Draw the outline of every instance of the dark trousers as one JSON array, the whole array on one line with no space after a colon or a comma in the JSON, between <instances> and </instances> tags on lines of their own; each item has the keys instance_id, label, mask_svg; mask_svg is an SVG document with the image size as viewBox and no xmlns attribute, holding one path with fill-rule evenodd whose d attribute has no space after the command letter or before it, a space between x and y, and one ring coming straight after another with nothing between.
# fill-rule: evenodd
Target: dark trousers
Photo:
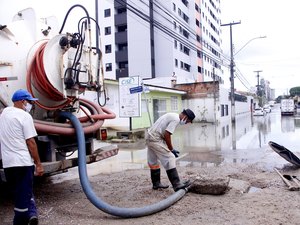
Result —
<instances>
[{"instance_id":1,"label":"dark trousers","mask_svg":"<svg viewBox=\"0 0 300 225\"><path fill-rule=\"evenodd\" d=\"M17 167L5 168L4 170L7 182L11 186L14 193L14 214L15 212L14 221L13 225L19 225L28 224L28 220L33 216L37 216L37 211L34 199L33 192L33 184L34 170L34 166L28 166L24 167Z\"/></svg>"}]
</instances>

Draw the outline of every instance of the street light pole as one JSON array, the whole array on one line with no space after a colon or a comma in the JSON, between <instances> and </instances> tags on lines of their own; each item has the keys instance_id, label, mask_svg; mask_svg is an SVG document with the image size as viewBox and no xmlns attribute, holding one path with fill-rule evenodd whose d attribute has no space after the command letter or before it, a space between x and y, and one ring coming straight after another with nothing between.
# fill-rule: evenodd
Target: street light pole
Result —
<instances>
[{"instance_id":1,"label":"street light pole","mask_svg":"<svg viewBox=\"0 0 300 225\"><path fill-rule=\"evenodd\" d=\"M235 56L243 49L251 42L254 40L259 39L265 38L268 36L258 36L260 37L256 37L251 39L240 48L234 55Z\"/></svg>"}]
</instances>

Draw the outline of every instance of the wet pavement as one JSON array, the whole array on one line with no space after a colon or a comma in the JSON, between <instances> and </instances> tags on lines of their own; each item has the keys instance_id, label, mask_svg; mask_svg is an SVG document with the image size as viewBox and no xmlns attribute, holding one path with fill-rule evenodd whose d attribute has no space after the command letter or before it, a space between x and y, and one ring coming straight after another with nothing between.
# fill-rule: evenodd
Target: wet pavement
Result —
<instances>
[{"instance_id":1,"label":"wet pavement","mask_svg":"<svg viewBox=\"0 0 300 225\"><path fill-rule=\"evenodd\" d=\"M226 121L223 121L216 125L208 123L195 123L178 127L172 137L173 145L176 149L180 151L180 157L177 159L180 166L196 167L212 167L221 165L225 163L236 163L261 164L267 169L271 170L275 167L282 167L289 163L276 153L269 147L268 142L272 141L284 146L290 150L296 155L300 156L300 144L299 140L300 130L300 117L296 116L281 116L279 106L275 105L270 113L265 116L251 116L251 114L238 115L236 118L236 135L235 139L232 137L232 128L230 118ZM122 171L126 170L147 168L147 152L145 144L145 140L141 139L134 143L126 143L118 144L120 150L117 155L99 162L88 165L88 171L89 175L95 175L101 173L109 173ZM68 179L72 179L78 176L77 168L73 168L69 170L67 177L65 174L54 176L53 181L58 182ZM232 143L234 139L236 143Z\"/></svg>"}]
</instances>

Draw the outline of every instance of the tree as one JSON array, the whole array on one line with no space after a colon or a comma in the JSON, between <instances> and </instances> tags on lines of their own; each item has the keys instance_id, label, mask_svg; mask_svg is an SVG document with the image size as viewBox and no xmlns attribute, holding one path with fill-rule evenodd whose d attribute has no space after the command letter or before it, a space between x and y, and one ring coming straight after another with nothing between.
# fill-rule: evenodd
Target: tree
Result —
<instances>
[{"instance_id":1,"label":"tree","mask_svg":"<svg viewBox=\"0 0 300 225\"><path fill-rule=\"evenodd\" d=\"M294 87L289 90L290 94L292 97L296 96L300 96L300 86L296 87Z\"/></svg>"}]
</instances>

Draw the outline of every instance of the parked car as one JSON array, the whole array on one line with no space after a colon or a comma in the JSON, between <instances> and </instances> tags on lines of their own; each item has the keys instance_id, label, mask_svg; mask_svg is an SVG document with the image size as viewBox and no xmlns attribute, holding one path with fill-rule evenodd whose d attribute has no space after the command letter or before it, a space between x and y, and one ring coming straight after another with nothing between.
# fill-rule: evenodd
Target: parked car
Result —
<instances>
[{"instance_id":1,"label":"parked car","mask_svg":"<svg viewBox=\"0 0 300 225\"><path fill-rule=\"evenodd\" d=\"M261 108L256 108L253 113L253 116L265 116L266 114L266 112L262 109L264 108L259 107Z\"/></svg>"},{"instance_id":2,"label":"parked car","mask_svg":"<svg viewBox=\"0 0 300 225\"><path fill-rule=\"evenodd\" d=\"M270 113L271 111L271 106L269 105L265 105L263 108L263 109L266 113Z\"/></svg>"}]
</instances>

